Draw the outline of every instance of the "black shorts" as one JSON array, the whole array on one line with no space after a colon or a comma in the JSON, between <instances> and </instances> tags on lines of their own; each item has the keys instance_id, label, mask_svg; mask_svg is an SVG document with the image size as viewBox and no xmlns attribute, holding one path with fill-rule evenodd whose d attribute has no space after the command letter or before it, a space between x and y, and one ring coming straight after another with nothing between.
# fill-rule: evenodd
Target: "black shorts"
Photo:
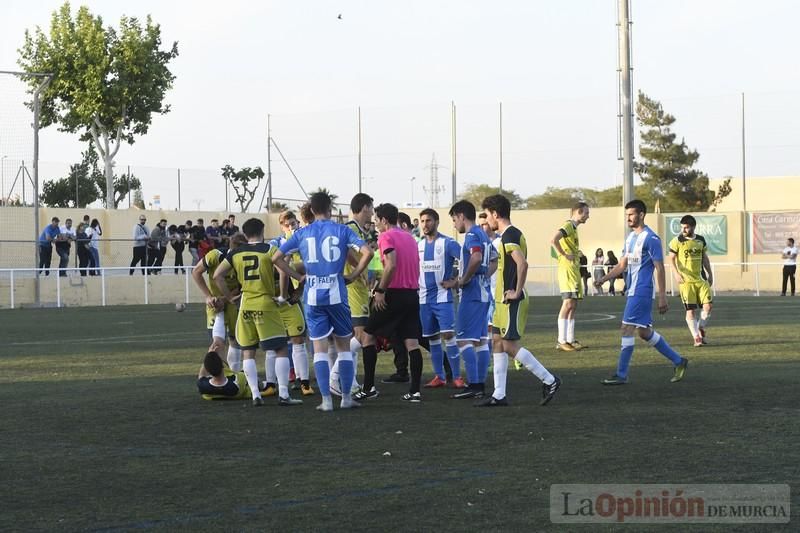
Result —
<instances>
[{"instance_id":1,"label":"black shorts","mask_svg":"<svg viewBox=\"0 0 800 533\"><path fill-rule=\"evenodd\" d=\"M421 334L421 327L419 313L419 297L417 289L386 289L386 307L381 311L371 306L370 315L365 330L368 334L393 339L418 339Z\"/></svg>"}]
</instances>

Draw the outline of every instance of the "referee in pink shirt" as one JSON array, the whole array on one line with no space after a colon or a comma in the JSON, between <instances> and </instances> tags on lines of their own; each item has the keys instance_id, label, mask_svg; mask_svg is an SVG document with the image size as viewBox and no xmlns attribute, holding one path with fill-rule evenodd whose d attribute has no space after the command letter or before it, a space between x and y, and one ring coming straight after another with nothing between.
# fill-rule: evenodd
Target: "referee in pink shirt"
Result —
<instances>
[{"instance_id":1,"label":"referee in pink shirt","mask_svg":"<svg viewBox=\"0 0 800 533\"><path fill-rule=\"evenodd\" d=\"M381 204L375 208L376 227L380 232L378 243L384 269L379 286L374 289L372 297L372 307L365 331L365 341L363 345L364 382L362 390L353 397L357 400L375 399L379 395L374 385L377 356L375 336L402 339L408 351L411 381L409 392L401 398L405 401L416 403L421 402L420 385L422 369L422 355L418 342L421 332L419 317L419 257L417 243L411 234L398 228L398 208L391 204Z\"/></svg>"}]
</instances>

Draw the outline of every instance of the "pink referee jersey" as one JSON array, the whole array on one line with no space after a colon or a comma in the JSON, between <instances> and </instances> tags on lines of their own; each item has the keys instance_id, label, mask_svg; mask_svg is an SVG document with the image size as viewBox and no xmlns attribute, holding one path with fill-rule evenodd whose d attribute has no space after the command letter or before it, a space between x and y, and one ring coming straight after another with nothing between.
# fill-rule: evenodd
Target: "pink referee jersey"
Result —
<instances>
[{"instance_id":1,"label":"pink referee jersey","mask_svg":"<svg viewBox=\"0 0 800 533\"><path fill-rule=\"evenodd\" d=\"M393 289L412 289L417 290L419 286L419 260L417 243L412 235L394 226L388 231L379 234L378 242L382 261L387 250L395 250L396 269L388 288Z\"/></svg>"}]
</instances>

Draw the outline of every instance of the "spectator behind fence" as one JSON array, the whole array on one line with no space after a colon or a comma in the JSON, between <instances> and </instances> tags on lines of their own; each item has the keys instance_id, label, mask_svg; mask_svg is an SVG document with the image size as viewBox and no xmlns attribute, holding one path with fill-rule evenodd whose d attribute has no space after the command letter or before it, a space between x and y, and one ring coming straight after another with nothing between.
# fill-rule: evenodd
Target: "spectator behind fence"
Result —
<instances>
[{"instance_id":1,"label":"spectator behind fence","mask_svg":"<svg viewBox=\"0 0 800 533\"><path fill-rule=\"evenodd\" d=\"M235 233L239 232L239 227L235 225L235 215L231 214L228 217L230 228L231 236L234 232Z\"/></svg>"},{"instance_id":2,"label":"spectator behind fence","mask_svg":"<svg viewBox=\"0 0 800 533\"><path fill-rule=\"evenodd\" d=\"M183 267L184 264L183 259L183 254L186 242L186 230L184 225L178 226L174 225L169 225L168 232L169 240L175 253L174 273L179 274L179 267ZM184 268L180 268L180 272L184 272Z\"/></svg>"},{"instance_id":3,"label":"spectator behind fence","mask_svg":"<svg viewBox=\"0 0 800 533\"><path fill-rule=\"evenodd\" d=\"M234 234L230 230L230 221L227 219L223 219L220 227L220 231L221 243L220 247L229 248L230 237Z\"/></svg>"},{"instance_id":4,"label":"spectator behind fence","mask_svg":"<svg viewBox=\"0 0 800 533\"><path fill-rule=\"evenodd\" d=\"M46 276L49 276L49 269L51 264L53 243L60 233L59 222L59 217L53 217L50 224L44 228L39 237L39 259L38 268L44 270ZM41 273L38 271L37 275Z\"/></svg>"},{"instance_id":5,"label":"spectator behind fence","mask_svg":"<svg viewBox=\"0 0 800 533\"><path fill-rule=\"evenodd\" d=\"M592 270L591 272L593 281L596 282L605 275L604 263L605 261L604 256L604 252L602 248L598 248L595 253L595 256L592 263ZM598 286L600 287L596 287L596 294L603 295L603 290L602 286Z\"/></svg>"},{"instance_id":6,"label":"spectator behind fence","mask_svg":"<svg viewBox=\"0 0 800 533\"><path fill-rule=\"evenodd\" d=\"M192 256L192 266L196 265L205 253L207 246L205 243L206 236L203 219L197 219L197 223L195 225L191 225L191 221L187 221L187 228L191 226L189 233L189 249Z\"/></svg>"},{"instance_id":7,"label":"spectator behind fence","mask_svg":"<svg viewBox=\"0 0 800 533\"><path fill-rule=\"evenodd\" d=\"M589 272L587 267L588 263L588 259L583 252L579 250L578 252L579 258L579 270L581 278L583 283L584 289L584 294L588 296L588 279L592 276Z\"/></svg>"},{"instance_id":8,"label":"spectator behind fence","mask_svg":"<svg viewBox=\"0 0 800 533\"><path fill-rule=\"evenodd\" d=\"M90 262L91 255L90 250L90 239L86 229L90 227L84 223L80 223L77 228L75 237L76 249L76 254L78 261L79 272L82 277L86 276L86 269Z\"/></svg>"},{"instance_id":9,"label":"spectator behind fence","mask_svg":"<svg viewBox=\"0 0 800 533\"><path fill-rule=\"evenodd\" d=\"M72 225L72 220L67 218L64 225L60 227L60 232L55 241L55 245L56 251L59 257L59 276L66 277L68 272L66 270L69 266L69 258L71 247L71 242L75 240L76 232Z\"/></svg>"},{"instance_id":10,"label":"spectator behind fence","mask_svg":"<svg viewBox=\"0 0 800 533\"><path fill-rule=\"evenodd\" d=\"M98 269L100 268L99 249L99 241L102 234L102 229L97 218L91 220L88 228L86 231L87 235L90 239L89 247L90 257L90 268L89 275L100 275L100 271ZM83 218L88 218L88 216Z\"/></svg>"},{"instance_id":11,"label":"spectator behind fence","mask_svg":"<svg viewBox=\"0 0 800 533\"><path fill-rule=\"evenodd\" d=\"M605 264L608 268L607 272L609 272L618 264L618 260L612 250L607 251L607 260ZM609 282L609 290L608 288L609 295L614 296L615 294L615 285L616 279L610 279Z\"/></svg>"},{"instance_id":12,"label":"spectator behind fence","mask_svg":"<svg viewBox=\"0 0 800 533\"><path fill-rule=\"evenodd\" d=\"M167 219L161 219L158 224L154 227L150 235L150 239L148 242L148 266L155 267L151 270L151 274L160 274L164 256L165 256L169 240L166 230Z\"/></svg>"},{"instance_id":13,"label":"spectator behind fence","mask_svg":"<svg viewBox=\"0 0 800 533\"><path fill-rule=\"evenodd\" d=\"M150 238L150 229L145 225L146 219L146 215L140 215L138 224L135 225L133 231L133 238L134 242L133 249L133 258L130 267L129 275L133 275L137 262L141 265L143 275L146 274L146 267L148 266L147 245Z\"/></svg>"},{"instance_id":14,"label":"spectator behind fence","mask_svg":"<svg viewBox=\"0 0 800 533\"><path fill-rule=\"evenodd\" d=\"M222 235L220 229L219 224L217 219L212 219L209 226L206 229L206 238L209 244L209 249L220 248L222 240Z\"/></svg>"},{"instance_id":15,"label":"spectator behind fence","mask_svg":"<svg viewBox=\"0 0 800 533\"><path fill-rule=\"evenodd\" d=\"M782 258L784 261L783 269L782 288L781 296L786 296L787 286L788 281L790 285L791 296L795 296L795 279L798 251L793 238L787 238L786 247L783 251Z\"/></svg>"}]
</instances>

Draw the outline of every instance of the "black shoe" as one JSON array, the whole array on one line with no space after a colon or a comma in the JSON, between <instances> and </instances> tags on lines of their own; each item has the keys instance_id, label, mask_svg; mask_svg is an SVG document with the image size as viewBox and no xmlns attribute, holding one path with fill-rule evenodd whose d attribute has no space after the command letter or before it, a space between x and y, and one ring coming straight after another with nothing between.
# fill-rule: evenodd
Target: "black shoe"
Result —
<instances>
[{"instance_id":1,"label":"black shoe","mask_svg":"<svg viewBox=\"0 0 800 533\"><path fill-rule=\"evenodd\" d=\"M252 400L252 406L255 407L259 407L264 406L264 402L262 398L260 397L259 397Z\"/></svg>"},{"instance_id":2,"label":"black shoe","mask_svg":"<svg viewBox=\"0 0 800 533\"><path fill-rule=\"evenodd\" d=\"M378 398L379 394L378 390L374 386L368 391L364 390L364 389L352 395L352 398L357 401L360 401Z\"/></svg>"},{"instance_id":3,"label":"black shoe","mask_svg":"<svg viewBox=\"0 0 800 533\"><path fill-rule=\"evenodd\" d=\"M504 397L501 399L497 399L490 395L489 397L475 403L473 407L496 407L507 406L509 405L506 398Z\"/></svg>"},{"instance_id":4,"label":"black shoe","mask_svg":"<svg viewBox=\"0 0 800 533\"><path fill-rule=\"evenodd\" d=\"M472 388L468 387L450 396L453 399L473 399L478 398L483 396L482 392L480 397L479 395L478 397L479 391Z\"/></svg>"},{"instance_id":5,"label":"black shoe","mask_svg":"<svg viewBox=\"0 0 800 533\"><path fill-rule=\"evenodd\" d=\"M543 388L542 392L543 398L539 405L545 406L552 400L556 393L560 388L561 384L561 380L558 376L554 376L555 378L554 382L549 385L543 384Z\"/></svg>"},{"instance_id":6,"label":"black shoe","mask_svg":"<svg viewBox=\"0 0 800 533\"><path fill-rule=\"evenodd\" d=\"M411 380L407 374L400 374L396 373L386 378L382 379L382 383L388 384L395 383L407 383Z\"/></svg>"},{"instance_id":7,"label":"black shoe","mask_svg":"<svg viewBox=\"0 0 800 533\"><path fill-rule=\"evenodd\" d=\"M279 397L278 404L280 406L289 406L300 405L304 402L303 401L299 399L294 399L290 397L286 396L288 397Z\"/></svg>"}]
</instances>

